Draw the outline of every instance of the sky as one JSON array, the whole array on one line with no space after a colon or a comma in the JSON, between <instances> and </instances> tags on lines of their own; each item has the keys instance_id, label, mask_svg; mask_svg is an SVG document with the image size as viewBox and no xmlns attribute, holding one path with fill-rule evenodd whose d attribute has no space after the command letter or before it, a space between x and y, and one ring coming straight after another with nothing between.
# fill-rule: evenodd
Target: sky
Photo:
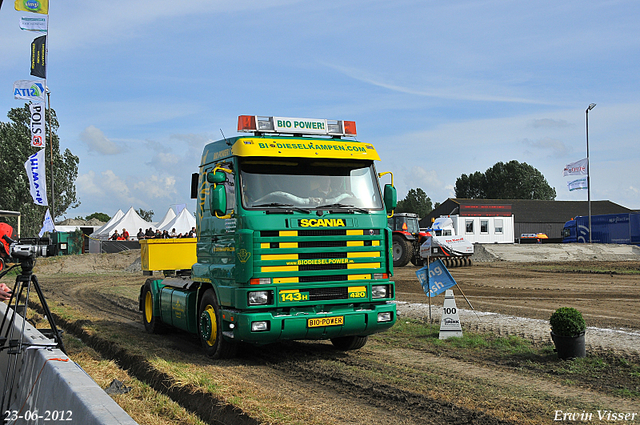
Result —
<instances>
[{"instance_id":1,"label":"sky","mask_svg":"<svg viewBox=\"0 0 640 425\"><path fill-rule=\"evenodd\" d=\"M190 199L190 175L196 172L204 144L236 134L238 115L320 118L357 121L358 140L373 143L381 157L376 170L393 172L399 200L411 189L422 188L435 204L454 196L455 180L463 174L485 171L496 163L517 160L537 168L556 191L558 200L587 200L587 190L568 191L567 183L577 177L562 177L563 166L586 157L586 107L591 103L598 105L588 113L591 200L608 200L633 209L640 209L640 3L634 0L525 2L512 0L464 1L397 0L393 1L326 0L321 2L277 0L108 1L50 0L47 83L60 125L58 132L62 147L80 158L76 187L80 206L66 211L65 218L84 217L97 211L112 215L132 207L155 211L154 220L160 220L168 209L183 203L193 213L196 201ZM20 16L38 15L16 11L11 0L5 0L0 10L0 96L0 121L7 122L6 112L25 103L13 98L13 81L29 78L30 42L40 34L19 29Z\"/></svg>"}]
</instances>

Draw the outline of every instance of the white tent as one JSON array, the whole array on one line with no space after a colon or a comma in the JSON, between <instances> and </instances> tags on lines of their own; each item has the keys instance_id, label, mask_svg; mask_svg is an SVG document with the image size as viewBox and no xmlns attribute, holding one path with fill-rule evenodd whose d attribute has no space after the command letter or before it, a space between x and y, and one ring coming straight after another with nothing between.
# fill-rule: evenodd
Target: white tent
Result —
<instances>
[{"instance_id":1,"label":"white tent","mask_svg":"<svg viewBox=\"0 0 640 425\"><path fill-rule=\"evenodd\" d=\"M194 216L185 208L173 219L164 226L159 230L166 230L170 232L175 228L176 234L184 234L189 232L192 228L196 226L196 220Z\"/></svg>"},{"instance_id":2,"label":"white tent","mask_svg":"<svg viewBox=\"0 0 640 425\"><path fill-rule=\"evenodd\" d=\"M97 235L103 230L110 227L111 226L115 223L117 223L124 215L124 214L120 208L106 224L96 229L90 236L93 237L98 237Z\"/></svg>"},{"instance_id":3,"label":"white tent","mask_svg":"<svg viewBox=\"0 0 640 425\"><path fill-rule=\"evenodd\" d=\"M161 220L154 226L159 229L163 229L166 224L170 222L176 217L176 213L174 212L173 208L169 208L162 220ZM147 229L142 229L145 230Z\"/></svg>"},{"instance_id":4,"label":"white tent","mask_svg":"<svg viewBox=\"0 0 640 425\"><path fill-rule=\"evenodd\" d=\"M127 230L130 236L135 236L140 228L144 230L150 227L155 227L151 223L144 220L139 216L132 206L117 222L111 223L111 225L93 233L91 236L97 239L105 240L109 238L116 230L121 233L123 228Z\"/></svg>"}]
</instances>

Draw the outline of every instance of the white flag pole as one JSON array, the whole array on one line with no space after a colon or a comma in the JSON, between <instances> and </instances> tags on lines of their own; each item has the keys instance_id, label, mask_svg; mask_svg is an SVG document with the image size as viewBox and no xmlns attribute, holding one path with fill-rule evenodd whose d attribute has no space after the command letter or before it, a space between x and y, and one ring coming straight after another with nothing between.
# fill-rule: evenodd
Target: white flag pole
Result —
<instances>
[{"instance_id":1,"label":"white flag pole","mask_svg":"<svg viewBox=\"0 0 640 425\"><path fill-rule=\"evenodd\" d=\"M596 105L595 103L591 103L588 107L585 112L586 116L586 137L587 159L587 179L588 201L588 210L589 232L589 243L592 243L592 230L591 221L592 223L591 216L591 199L590 190L591 186L590 181L590 172L589 149L589 145L588 122L588 115L589 111L593 109Z\"/></svg>"}]
</instances>

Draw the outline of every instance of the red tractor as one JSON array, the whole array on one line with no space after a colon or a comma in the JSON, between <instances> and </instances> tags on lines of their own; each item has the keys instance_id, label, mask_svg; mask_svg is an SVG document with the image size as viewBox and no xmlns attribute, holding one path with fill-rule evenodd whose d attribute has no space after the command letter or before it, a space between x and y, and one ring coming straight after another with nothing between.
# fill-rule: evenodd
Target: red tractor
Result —
<instances>
[{"instance_id":1,"label":"red tractor","mask_svg":"<svg viewBox=\"0 0 640 425\"><path fill-rule=\"evenodd\" d=\"M411 261L413 265L423 265L423 260L420 256L420 247L429 233L420 231L418 215L414 213L397 213L388 219L388 224L393 233L393 263L394 267L402 267L406 265Z\"/></svg>"}]
</instances>

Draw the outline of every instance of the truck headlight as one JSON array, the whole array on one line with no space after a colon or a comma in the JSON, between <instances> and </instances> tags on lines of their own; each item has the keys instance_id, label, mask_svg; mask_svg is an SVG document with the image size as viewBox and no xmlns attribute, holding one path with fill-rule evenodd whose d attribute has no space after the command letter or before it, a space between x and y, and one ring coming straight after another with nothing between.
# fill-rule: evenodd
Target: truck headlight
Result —
<instances>
[{"instance_id":1,"label":"truck headlight","mask_svg":"<svg viewBox=\"0 0 640 425\"><path fill-rule=\"evenodd\" d=\"M269 291L251 291L253 292L248 292L248 304L251 305L264 305L269 303Z\"/></svg>"},{"instance_id":2,"label":"truck headlight","mask_svg":"<svg viewBox=\"0 0 640 425\"><path fill-rule=\"evenodd\" d=\"M390 312L380 312L382 313L378 313L377 320L379 322L388 322L392 320L392 313Z\"/></svg>"},{"instance_id":3,"label":"truck headlight","mask_svg":"<svg viewBox=\"0 0 640 425\"><path fill-rule=\"evenodd\" d=\"M388 298L388 289L387 285L376 285L372 286L372 298L376 299L381 298Z\"/></svg>"},{"instance_id":4,"label":"truck headlight","mask_svg":"<svg viewBox=\"0 0 640 425\"><path fill-rule=\"evenodd\" d=\"M268 331L270 328L269 324L271 323L267 321L257 321L251 323L251 331L254 332L259 332Z\"/></svg>"}]
</instances>

